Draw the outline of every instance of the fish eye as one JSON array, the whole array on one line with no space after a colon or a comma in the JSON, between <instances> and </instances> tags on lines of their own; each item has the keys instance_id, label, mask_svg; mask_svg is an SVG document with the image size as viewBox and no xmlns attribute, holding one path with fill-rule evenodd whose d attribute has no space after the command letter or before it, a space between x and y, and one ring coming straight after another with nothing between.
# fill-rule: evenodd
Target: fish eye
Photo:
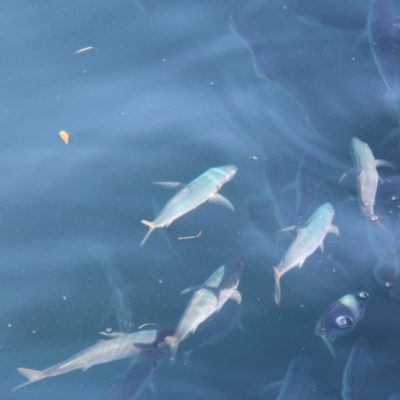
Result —
<instances>
[{"instance_id":1,"label":"fish eye","mask_svg":"<svg viewBox=\"0 0 400 400\"><path fill-rule=\"evenodd\" d=\"M389 282L385 282L383 286L384 286L385 289L392 289L394 286L393 282L387 281Z\"/></svg>"},{"instance_id":2,"label":"fish eye","mask_svg":"<svg viewBox=\"0 0 400 400\"><path fill-rule=\"evenodd\" d=\"M359 292L358 297L362 299L367 299L369 296L370 295L366 292Z\"/></svg>"},{"instance_id":3,"label":"fish eye","mask_svg":"<svg viewBox=\"0 0 400 400\"><path fill-rule=\"evenodd\" d=\"M340 316L336 318L335 322L338 327L344 329L344 328L348 328L352 323L353 322L351 318L344 316Z\"/></svg>"}]
</instances>

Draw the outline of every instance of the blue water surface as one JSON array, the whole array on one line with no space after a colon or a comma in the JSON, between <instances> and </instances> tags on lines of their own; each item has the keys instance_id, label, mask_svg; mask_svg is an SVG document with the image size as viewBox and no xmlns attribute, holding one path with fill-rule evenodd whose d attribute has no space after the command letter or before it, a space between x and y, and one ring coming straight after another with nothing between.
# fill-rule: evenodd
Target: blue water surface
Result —
<instances>
[{"instance_id":1,"label":"blue water surface","mask_svg":"<svg viewBox=\"0 0 400 400\"><path fill-rule=\"evenodd\" d=\"M243 298L241 325L218 343L194 351L188 363L181 356L173 367L164 362L158 372L158 390L155 396L146 388L140 399L201 399L226 400L277 398L259 394L267 384L284 378L290 361L301 353L309 354L315 390L309 399L330 400L341 398L343 372L353 345L362 334L369 340L369 360L360 398L367 400L386 399L400 388L400 296L391 295L373 273L382 260L394 266L397 256L388 250L395 235L400 196L398 170L378 168L383 181L379 186L375 210L392 234L388 234L362 215L357 201L356 178L349 149L351 138L355 136L368 144L377 159L385 159L400 168L396 117L384 98L387 90L374 60L365 32L369 5L365 0L334 1L248 0L95 0L3 0L0 6L1 43L0 248L0 398L9 400L78 399L102 399L123 377L129 365L126 359L43 380L13 392L13 388L25 381L16 368L44 369L64 360L95 343L105 329L119 330L110 302L110 287L103 264L111 259L130 291L133 331L146 322L174 330L191 295L179 295L183 289L203 283L216 269L238 255L247 259L239 288ZM237 175L220 190L233 204L235 211L207 203L184 216L162 232L154 232L144 246L139 245L147 230L140 220L151 220L174 192L151 183L155 181L190 182L209 168L232 164L238 167ZM294 237L294 232L278 232L287 226L303 224L309 214L326 201L333 205L340 236L327 235L324 254L318 249L300 269L295 268L282 278L282 303L275 305L273 266L277 266ZM362 290L371 294L365 316L353 332L334 341L337 358L333 360L322 340L313 332L318 319L329 306L344 295ZM307 156L311 159L310 175L299 187L295 184L299 169ZM70 134L68 146L58 136L62 129ZM321 16L331 16L336 23L314 21ZM306 199L302 209L295 208L301 195ZM244 27L246 33L240 37L234 23ZM180 241L177 237L196 236L200 237ZM341 184L337 183L344 172L349 172ZM257 61L265 76L254 68ZM300 19L300 9L309 16ZM391 277L398 284L396 271Z\"/></svg>"}]
</instances>

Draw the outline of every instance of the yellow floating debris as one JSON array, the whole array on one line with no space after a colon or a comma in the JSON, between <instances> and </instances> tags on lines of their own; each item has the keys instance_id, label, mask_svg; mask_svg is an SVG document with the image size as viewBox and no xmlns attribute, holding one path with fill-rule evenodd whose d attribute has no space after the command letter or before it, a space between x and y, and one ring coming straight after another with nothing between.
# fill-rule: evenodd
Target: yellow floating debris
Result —
<instances>
[{"instance_id":1,"label":"yellow floating debris","mask_svg":"<svg viewBox=\"0 0 400 400\"><path fill-rule=\"evenodd\" d=\"M68 144L69 140L69 135L68 133L64 131L60 131L59 135L61 139L66 143L64 144Z\"/></svg>"}]
</instances>

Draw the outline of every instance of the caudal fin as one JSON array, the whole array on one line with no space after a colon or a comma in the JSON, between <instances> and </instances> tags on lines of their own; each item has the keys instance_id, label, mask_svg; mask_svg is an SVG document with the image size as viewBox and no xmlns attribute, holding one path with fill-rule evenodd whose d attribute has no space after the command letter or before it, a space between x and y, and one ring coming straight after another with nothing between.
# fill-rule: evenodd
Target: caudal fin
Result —
<instances>
[{"instance_id":1,"label":"caudal fin","mask_svg":"<svg viewBox=\"0 0 400 400\"><path fill-rule=\"evenodd\" d=\"M149 230L140 244L141 247L145 242L146 242L150 235L153 231L155 228L154 224L151 222L144 220L140 221L145 225L149 227Z\"/></svg>"},{"instance_id":2,"label":"caudal fin","mask_svg":"<svg viewBox=\"0 0 400 400\"><path fill-rule=\"evenodd\" d=\"M280 304L281 296L280 278L280 274L278 268L274 267L275 285L275 289L274 296L276 304L278 305Z\"/></svg>"},{"instance_id":3,"label":"caudal fin","mask_svg":"<svg viewBox=\"0 0 400 400\"><path fill-rule=\"evenodd\" d=\"M30 369L22 368L17 368L17 371L22 375L28 379L28 381L18 386L11 390L13 391L45 378L46 377L43 373L43 371L34 370Z\"/></svg>"},{"instance_id":4,"label":"caudal fin","mask_svg":"<svg viewBox=\"0 0 400 400\"><path fill-rule=\"evenodd\" d=\"M179 339L174 336L166 336L164 340L167 345L169 346L170 350L170 365L172 365L175 363L176 359L176 355L179 344Z\"/></svg>"}]
</instances>

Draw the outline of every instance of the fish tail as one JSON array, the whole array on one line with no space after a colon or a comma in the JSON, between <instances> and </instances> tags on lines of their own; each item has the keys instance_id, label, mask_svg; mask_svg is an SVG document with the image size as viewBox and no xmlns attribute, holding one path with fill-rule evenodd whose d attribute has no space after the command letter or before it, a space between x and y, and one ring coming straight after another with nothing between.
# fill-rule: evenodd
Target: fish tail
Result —
<instances>
[{"instance_id":1,"label":"fish tail","mask_svg":"<svg viewBox=\"0 0 400 400\"><path fill-rule=\"evenodd\" d=\"M274 271L275 281L275 289L274 296L276 304L278 305L280 304L281 296L280 277L280 273L278 268L277 267L273 267Z\"/></svg>"},{"instance_id":2,"label":"fish tail","mask_svg":"<svg viewBox=\"0 0 400 400\"><path fill-rule=\"evenodd\" d=\"M146 242L148 238L155 228L154 223L144 220L140 221L145 225L149 227L149 230L140 244L141 247L145 242Z\"/></svg>"},{"instance_id":3,"label":"fish tail","mask_svg":"<svg viewBox=\"0 0 400 400\"><path fill-rule=\"evenodd\" d=\"M45 378L46 377L43 371L36 370L23 368L17 368L17 371L22 375L28 379L28 381L14 388L14 389L11 390L14 391L37 381Z\"/></svg>"},{"instance_id":4,"label":"fish tail","mask_svg":"<svg viewBox=\"0 0 400 400\"><path fill-rule=\"evenodd\" d=\"M170 350L170 364L172 365L175 363L176 359L176 355L179 344L179 340L177 337L173 336L166 336L164 340L167 345L169 346Z\"/></svg>"}]
</instances>

